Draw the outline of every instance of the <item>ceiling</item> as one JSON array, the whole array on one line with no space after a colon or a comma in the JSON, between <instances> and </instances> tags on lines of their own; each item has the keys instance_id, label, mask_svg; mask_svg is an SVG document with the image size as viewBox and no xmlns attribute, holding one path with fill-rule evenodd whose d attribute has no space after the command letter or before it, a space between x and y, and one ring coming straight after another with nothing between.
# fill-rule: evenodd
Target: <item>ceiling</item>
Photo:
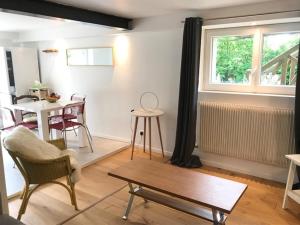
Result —
<instances>
[{"instance_id":1,"label":"ceiling","mask_svg":"<svg viewBox=\"0 0 300 225\"><path fill-rule=\"evenodd\" d=\"M16 32L23 31L40 29L58 27L63 26L66 24L73 23L77 23L74 21L69 21L58 19L48 19L36 17L27 16L23 15L15 14L0 12L0 31L12 32Z\"/></svg>"},{"instance_id":2,"label":"ceiling","mask_svg":"<svg viewBox=\"0 0 300 225\"><path fill-rule=\"evenodd\" d=\"M275 1L277 0L83 0L48 0L50 1L96 11L129 18L139 18L155 16L174 13L185 10L201 10L234 6L242 5L261 2ZM0 12L0 31L15 32L34 30L38 30L48 28L58 28L71 25L88 27L90 25L69 20L57 19L49 19L38 17L34 17L23 15ZM100 29L108 29L102 26L96 26Z\"/></svg>"},{"instance_id":3,"label":"ceiling","mask_svg":"<svg viewBox=\"0 0 300 225\"><path fill-rule=\"evenodd\" d=\"M173 13L182 10L201 10L234 6L257 3L272 1L275 0L83 0L49 0L49 1L77 7L96 11L129 18L137 18L155 16Z\"/></svg>"}]
</instances>

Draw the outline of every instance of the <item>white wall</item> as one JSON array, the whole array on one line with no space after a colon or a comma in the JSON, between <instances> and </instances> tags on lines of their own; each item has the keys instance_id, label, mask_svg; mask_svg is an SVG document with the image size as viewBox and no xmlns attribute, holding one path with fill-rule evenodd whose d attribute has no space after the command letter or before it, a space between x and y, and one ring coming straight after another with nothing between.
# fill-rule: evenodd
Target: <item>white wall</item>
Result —
<instances>
[{"instance_id":1,"label":"white wall","mask_svg":"<svg viewBox=\"0 0 300 225\"><path fill-rule=\"evenodd\" d=\"M19 39L19 34L16 32L1 32L0 30L0 47L9 47L18 45L14 42L14 41L18 39Z\"/></svg>"},{"instance_id":2,"label":"white wall","mask_svg":"<svg viewBox=\"0 0 300 225\"><path fill-rule=\"evenodd\" d=\"M40 50L53 47L58 48L59 52L56 54L47 54L40 51L40 64L42 77L42 81L48 85L61 95L67 98L73 93L76 92L87 95L87 122L93 134L100 136L117 138L118 139L130 140L131 136L130 122L131 120L130 110L139 107L139 98L142 93L146 91L153 91L158 95L160 102L160 106L166 113L161 119L163 134L163 140L167 151L173 151L176 126L177 104L181 53L182 29L173 29L160 32L141 32L118 35L76 39L61 40L52 42L39 42L38 46ZM65 54L65 49L69 48L88 47L95 46L115 46L115 67L103 66L67 66ZM156 123L151 126L153 126L153 147L159 147Z\"/></svg>"},{"instance_id":3,"label":"white wall","mask_svg":"<svg viewBox=\"0 0 300 225\"><path fill-rule=\"evenodd\" d=\"M54 32L48 31L19 34L19 41L34 41L38 43L23 43L28 46L38 46L40 50L47 48L55 47L59 49L59 53L53 54L40 53L41 72L43 81L62 95L68 98L74 91L87 95L87 120L93 134L101 136L127 140L131 138L130 119L130 110L139 106L139 95L146 90L156 92L160 100L160 107L167 113L162 119L163 141L167 151L172 152L174 147L175 138L178 94L183 26L182 22L185 17L196 16L202 16L206 18L214 18L238 16L267 12L273 12L300 9L299 1L291 0L237 7L200 11L188 11L170 15L134 20L135 30L121 35L112 34L102 35L97 34L97 31L89 33L74 29L71 33L69 29L65 34L61 30L57 33L60 40L46 42L56 36ZM65 48L90 47L94 46L115 46L116 65L112 67L70 67L66 66ZM230 102L268 106L293 107L293 98L250 95L239 95L219 93L199 93L199 100ZM236 162L238 167L245 166L239 171L259 176L259 170L265 170L263 177L283 181L285 176L286 170L280 168L260 167L254 163L231 159L216 158L202 154L203 161L220 167L237 170L239 168L231 166ZM153 132L154 147L159 148L157 133ZM79 38L72 38L76 32ZM206 25L212 22L205 20ZM90 35L94 37L85 37Z\"/></svg>"}]
</instances>

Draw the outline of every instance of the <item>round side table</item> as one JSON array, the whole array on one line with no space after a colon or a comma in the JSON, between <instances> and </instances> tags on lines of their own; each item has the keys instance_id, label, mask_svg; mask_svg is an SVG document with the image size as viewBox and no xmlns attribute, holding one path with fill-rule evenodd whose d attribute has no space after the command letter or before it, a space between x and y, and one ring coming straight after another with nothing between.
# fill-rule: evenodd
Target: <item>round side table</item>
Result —
<instances>
[{"instance_id":1,"label":"round side table","mask_svg":"<svg viewBox=\"0 0 300 225\"><path fill-rule=\"evenodd\" d=\"M133 155L135 143L138 121L140 117L144 119L144 132L143 149L145 153L146 138L146 134L147 122L148 119L149 131L149 135L148 133L149 139L149 143L150 161L152 156L151 145L151 118L156 118L158 129L159 136L161 145L162 155L164 158L164 154L163 145L161 133L160 122L159 117L163 115L164 113L163 111L158 109L151 111L146 111L142 109L138 109L133 111L132 114L135 118L135 122L134 129L132 147L131 160L133 159Z\"/></svg>"}]
</instances>

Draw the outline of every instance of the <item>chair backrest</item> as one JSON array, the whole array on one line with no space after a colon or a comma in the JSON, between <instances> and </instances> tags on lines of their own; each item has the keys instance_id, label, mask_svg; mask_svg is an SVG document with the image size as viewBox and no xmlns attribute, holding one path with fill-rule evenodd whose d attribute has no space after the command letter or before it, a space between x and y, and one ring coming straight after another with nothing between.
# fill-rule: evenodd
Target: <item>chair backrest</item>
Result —
<instances>
[{"instance_id":1,"label":"chair backrest","mask_svg":"<svg viewBox=\"0 0 300 225\"><path fill-rule=\"evenodd\" d=\"M84 96L82 96L76 93L75 93L73 94L72 94L70 99L73 101L81 101L85 102L86 98L85 94Z\"/></svg>"},{"instance_id":2,"label":"chair backrest","mask_svg":"<svg viewBox=\"0 0 300 225\"><path fill-rule=\"evenodd\" d=\"M28 173L22 164L22 156L15 152L10 151L9 149L4 146L4 147L7 151L13 160L15 164L16 164L18 168L25 180L25 182L29 182L29 178ZM19 159L18 157L19 155Z\"/></svg>"},{"instance_id":3,"label":"chair backrest","mask_svg":"<svg viewBox=\"0 0 300 225\"><path fill-rule=\"evenodd\" d=\"M13 102L13 104L16 104L22 100L27 102L30 101L38 101L40 100L38 96L32 95L22 95L14 97Z\"/></svg>"},{"instance_id":4,"label":"chair backrest","mask_svg":"<svg viewBox=\"0 0 300 225\"><path fill-rule=\"evenodd\" d=\"M46 183L52 180L56 179L60 177L66 176L68 170L72 170L69 168L61 169L59 164L55 164L55 162L47 163L48 160L40 160L32 159L18 152L12 151L4 144L4 138L3 143L4 147L15 163L22 175L26 183L31 184L37 184ZM49 141L49 143L54 145L62 150L66 149L64 139L58 139L56 140Z\"/></svg>"},{"instance_id":5,"label":"chair backrest","mask_svg":"<svg viewBox=\"0 0 300 225\"><path fill-rule=\"evenodd\" d=\"M3 121L6 120L10 120L12 121L15 126L16 124L16 120L14 114L14 113L10 108L4 107L0 107L0 115Z\"/></svg>"},{"instance_id":6,"label":"chair backrest","mask_svg":"<svg viewBox=\"0 0 300 225\"><path fill-rule=\"evenodd\" d=\"M81 114L85 113L84 112L85 106L86 98L85 94L84 96L78 95L77 93L73 93L75 94L72 94L70 99L73 101L79 101L83 102L83 103L79 109L78 113Z\"/></svg>"},{"instance_id":7,"label":"chair backrest","mask_svg":"<svg viewBox=\"0 0 300 225\"><path fill-rule=\"evenodd\" d=\"M69 170L72 170L69 168L63 168L62 169L62 165L58 164L54 162L50 163L49 160L35 160L27 157L18 152L14 152L6 148L7 151L15 163L22 175L24 179L27 184L41 184L46 183L50 181L67 175ZM64 164L63 167L65 167L65 165Z\"/></svg>"},{"instance_id":8,"label":"chair backrest","mask_svg":"<svg viewBox=\"0 0 300 225\"><path fill-rule=\"evenodd\" d=\"M82 102L77 102L79 103L72 103L65 106L62 111L62 115L63 119L68 118L67 115L71 113L73 115L77 117L78 115L83 113L84 111L84 104L86 103Z\"/></svg>"}]
</instances>

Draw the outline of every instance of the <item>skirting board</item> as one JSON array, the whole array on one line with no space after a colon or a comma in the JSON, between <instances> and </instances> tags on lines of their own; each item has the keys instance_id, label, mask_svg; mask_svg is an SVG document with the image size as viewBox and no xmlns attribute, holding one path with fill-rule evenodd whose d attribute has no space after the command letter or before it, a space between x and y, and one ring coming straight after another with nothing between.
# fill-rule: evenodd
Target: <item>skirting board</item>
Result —
<instances>
[{"instance_id":1,"label":"skirting board","mask_svg":"<svg viewBox=\"0 0 300 225\"><path fill-rule=\"evenodd\" d=\"M269 180L277 181L282 183L286 183L288 171L288 168L283 168L265 164L255 162L251 161L233 158L228 157L209 153L201 152L195 150L195 153L199 154L201 160L204 165L208 165L214 167L249 175L262 178Z\"/></svg>"},{"instance_id":2,"label":"skirting board","mask_svg":"<svg viewBox=\"0 0 300 225\"><path fill-rule=\"evenodd\" d=\"M131 146L131 140L124 138L117 137L113 136L106 135L93 133L92 136L94 136L107 139L118 141L129 143ZM158 153L161 154L161 148L155 147L152 146L152 152ZM138 149L142 149L143 148L143 144L139 143L135 143L135 147L140 148ZM165 156L169 156L168 157L172 156L172 152L164 150L164 151ZM146 145L146 150L150 148L148 147L150 146Z\"/></svg>"},{"instance_id":3,"label":"skirting board","mask_svg":"<svg viewBox=\"0 0 300 225\"><path fill-rule=\"evenodd\" d=\"M251 161L233 158L228 157L209 153L199 152L199 150L195 148L194 154L200 155L200 159L204 166L205 165L236 172L249 175L262 178L269 180L277 181L282 183L286 183L287 176L288 172L288 168L283 168L265 164L255 162ZM108 139L130 143L131 141L128 139L111 136L99 134L95 134L95 136ZM161 148L152 147L152 151L157 153L161 153ZM173 154L171 151L165 151L165 155L169 157ZM139 143L136 143L135 147L143 148L143 145ZM148 149L148 146L145 147Z\"/></svg>"},{"instance_id":4,"label":"skirting board","mask_svg":"<svg viewBox=\"0 0 300 225\"><path fill-rule=\"evenodd\" d=\"M128 139L119 137L108 135L103 134L99 133L92 133L92 136L97 136L95 137L103 138L111 140L125 142L130 144L132 142Z\"/></svg>"}]
</instances>

